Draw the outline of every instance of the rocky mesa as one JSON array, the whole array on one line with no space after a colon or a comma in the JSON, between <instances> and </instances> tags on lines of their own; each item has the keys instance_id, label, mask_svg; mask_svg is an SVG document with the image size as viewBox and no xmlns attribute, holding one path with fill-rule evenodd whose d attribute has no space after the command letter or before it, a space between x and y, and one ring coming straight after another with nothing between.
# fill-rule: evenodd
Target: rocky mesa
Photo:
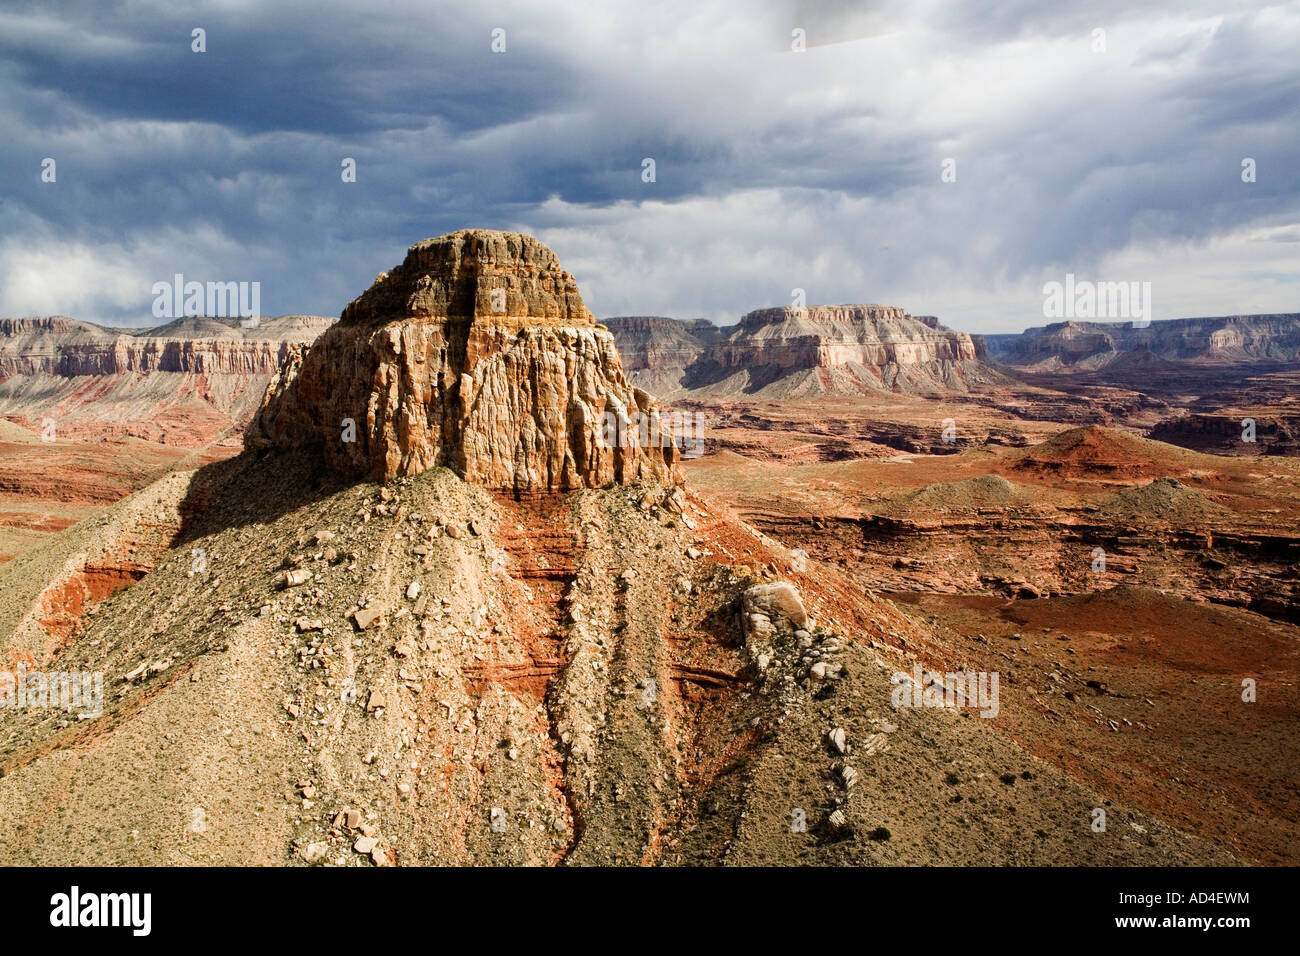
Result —
<instances>
[{"instance_id":1,"label":"rocky mesa","mask_svg":"<svg viewBox=\"0 0 1300 956\"><path fill-rule=\"evenodd\" d=\"M880 368L972 361L980 357L980 349L970 335L944 329L908 315L902 308L877 305L841 305L837 306L789 307L758 310L744 316L724 347L718 350L719 361L725 366L775 365L782 368L833 367L855 364Z\"/></svg>"},{"instance_id":2,"label":"rocky mesa","mask_svg":"<svg viewBox=\"0 0 1300 956\"><path fill-rule=\"evenodd\" d=\"M386 480L445 465L473 484L519 491L561 491L645 478L676 480L676 451L659 427L655 399L627 381L611 332L596 322L584 304L573 276L562 269L554 253L534 237L470 228L411 245L405 260L345 308L340 321L300 358L288 362L246 437L252 448L320 446L329 465L339 471Z\"/></svg>"},{"instance_id":3,"label":"rocky mesa","mask_svg":"<svg viewBox=\"0 0 1300 956\"><path fill-rule=\"evenodd\" d=\"M697 320L688 322L661 318L623 317L606 320L638 381L669 398L712 396L785 398L821 394L860 394L887 391L918 394L955 390L965 392L972 385L1000 380L1000 376L985 365L982 338L944 328L934 317L913 317L900 307L852 304L760 309L746 314L735 326L719 327Z\"/></svg>"}]
</instances>

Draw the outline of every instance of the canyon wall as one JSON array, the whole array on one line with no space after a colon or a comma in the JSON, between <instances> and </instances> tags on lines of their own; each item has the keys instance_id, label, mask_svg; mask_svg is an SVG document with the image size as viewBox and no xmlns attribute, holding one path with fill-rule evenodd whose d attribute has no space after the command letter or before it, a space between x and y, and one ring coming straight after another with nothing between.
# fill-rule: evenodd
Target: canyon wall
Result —
<instances>
[{"instance_id":1,"label":"canyon wall","mask_svg":"<svg viewBox=\"0 0 1300 956\"><path fill-rule=\"evenodd\" d=\"M876 305L844 305L838 306L787 307L757 310L744 316L736 329L716 351L717 359L726 368L769 366L790 369L839 366L853 363L880 368L890 365L923 365L942 362L973 361L978 357L970 335L937 328L913 318L900 308Z\"/></svg>"},{"instance_id":2,"label":"canyon wall","mask_svg":"<svg viewBox=\"0 0 1300 956\"><path fill-rule=\"evenodd\" d=\"M602 323L613 333L626 371L680 368L692 363L708 348L721 342L725 336L725 330L705 319L681 320L665 317L629 316L603 319Z\"/></svg>"},{"instance_id":3,"label":"canyon wall","mask_svg":"<svg viewBox=\"0 0 1300 956\"><path fill-rule=\"evenodd\" d=\"M51 375L63 377L161 372L229 374L233 373L274 374L282 363L292 342L311 342L334 321L316 316L282 316L262 320L257 328L243 329L214 318L183 319L158 328L145 330L113 330L65 317L0 319L0 383L13 375Z\"/></svg>"},{"instance_id":4,"label":"canyon wall","mask_svg":"<svg viewBox=\"0 0 1300 956\"><path fill-rule=\"evenodd\" d=\"M1157 424L1149 433L1149 438L1202 452L1222 455L1245 456L1270 455L1300 456L1300 409L1293 404L1288 411L1285 407L1270 409L1221 410L1213 413L1193 413L1168 419ZM1252 441L1244 441L1243 421L1246 417L1255 422Z\"/></svg>"},{"instance_id":5,"label":"canyon wall","mask_svg":"<svg viewBox=\"0 0 1300 956\"><path fill-rule=\"evenodd\" d=\"M1100 322L1068 321L1030 328L1019 334L987 336L989 347L995 359L1016 366L1079 366L1090 369L1102 368L1128 353L1146 352L1163 361L1207 363L1300 363L1300 313L1158 320L1138 329L1128 322Z\"/></svg>"},{"instance_id":6,"label":"canyon wall","mask_svg":"<svg viewBox=\"0 0 1300 956\"><path fill-rule=\"evenodd\" d=\"M738 396L792 397L799 394L878 391L921 392L966 391L971 384L995 381L999 377L982 363L986 352L982 338L944 328L934 316L912 317L899 307L853 304L760 309L747 314L734 326L718 327L700 320L687 321L646 317L621 317L604 320L615 335L634 380L674 398L705 394Z\"/></svg>"},{"instance_id":7,"label":"canyon wall","mask_svg":"<svg viewBox=\"0 0 1300 956\"><path fill-rule=\"evenodd\" d=\"M52 421L57 439L135 438L196 449L241 431L258 406L267 386L298 345L311 342L335 320L313 316L292 315L262 319L256 328L241 328L236 320L188 317L153 329L110 329L65 317L0 319L0 417L39 432Z\"/></svg>"}]
</instances>

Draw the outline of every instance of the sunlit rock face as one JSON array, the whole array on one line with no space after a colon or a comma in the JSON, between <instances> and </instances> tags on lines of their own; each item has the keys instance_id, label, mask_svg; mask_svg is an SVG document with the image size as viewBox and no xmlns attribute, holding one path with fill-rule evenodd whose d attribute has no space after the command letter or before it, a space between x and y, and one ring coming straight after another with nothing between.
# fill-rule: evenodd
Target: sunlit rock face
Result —
<instances>
[{"instance_id":1,"label":"sunlit rock face","mask_svg":"<svg viewBox=\"0 0 1300 956\"><path fill-rule=\"evenodd\" d=\"M655 429L637 425L657 414L654 398L627 383L612 335L587 311L574 280L550 249L531 236L487 230L463 230L412 245L403 263L384 275L344 310L342 318L273 384L247 438L250 447L320 445L328 464L338 470L385 480L445 464L478 485L527 491L560 491L644 479L679 481L675 450ZM629 423L631 428L610 428L610 423Z\"/></svg>"}]
</instances>

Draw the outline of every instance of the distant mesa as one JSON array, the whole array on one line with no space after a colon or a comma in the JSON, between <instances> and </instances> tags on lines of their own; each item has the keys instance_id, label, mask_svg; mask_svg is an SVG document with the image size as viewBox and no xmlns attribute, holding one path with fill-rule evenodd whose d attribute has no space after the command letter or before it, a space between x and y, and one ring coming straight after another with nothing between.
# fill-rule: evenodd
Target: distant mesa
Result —
<instances>
[{"instance_id":1,"label":"distant mesa","mask_svg":"<svg viewBox=\"0 0 1300 956\"><path fill-rule=\"evenodd\" d=\"M969 391L973 385L1000 383L1004 377L985 365L982 338L944 328L934 316L913 317L899 307L852 304L760 309L746 314L736 325L720 327L701 320L682 321L657 317L617 317L604 320L614 334L634 381L668 398L704 396L732 398L793 398L826 394L858 395L885 392L928 394Z\"/></svg>"},{"instance_id":2,"label":"distant mesa","mask_svg":"<svg viewBox=\"0 0 1300 956\"><path fill-rule=\"evenodd\" d=\"M1027 329L1022 333L985 336L993 359L1007 364L1036 370L1069 369L1083 371L1122 371L1126 366L1163 368L1184 363L1212 365L1254 362L1291 363L1300 362L1300 313L1287 313L1159 320L1142 327L1128 322L1099 322L1067 321Z\"/></svg>"},{"instance_id":3,"label":"distant mesa","mask_svg":"<svg viewBox=\"0 0 1300 956\"><path fill-rule=\"evenodd\" d=\"M336 320L317 316L288 315L262 318L256 327L242 328L238 319L190 317L153 328L114 329L62 316L0 319L0 415L38 432L45 417L57 418L59 438L134 438L198 449L218 440L235 439L257 409L268 384L300 345L311 342Z\"/></svg>"},{"instance_id":4,"label":"distant mesa","mask_svg":"<svg viewBox=\"0 0 1300 956\"><path fill-rule=\"evenodd\" d=\"M1162 320L1139 327L1130 322L1063 321L1013 334L973 335L948 329L934 316L914 316L892 306L856 304L759 309L724 327L700 319L682 320L657 316L622 316L602 320L613 332L632 381L664 398L789 399L827 394L862 395L883 392L930 395L966 392L986 386L1013 384L1023 372L1104 373L1139 388L1152 376L1174 377L1189 365L1210 369L1228 366L1300 363L1300 314L1272 314Z\"/></svg>"},{"instance_id":5,"label":"distant mesa","mask_svg":"<svg viewBox=\"0 0 1300 956\"><path fill-rule=\"evenodd\" d=\"M529 235L468 228L412 245L403 261L344 309L341 319L304 354L287 364L245 437L249 448L319 446L328 464L339 471L384 480L447 465L473 484L519 491L560 491L640 480L678 481L676 450L657 427L639 428L639 421L656 422L656 399L627 381L613 337L586 309L575 281L550 249Z\"/></svg>"},{"instance_id":6,"label":"distant mesa","mask_svg":"<svg viewBox=\"0 0 1300 956\"><path fill-rule=\"evenodd\" d=\"M276 374L292 344L310 342L335 320L306 314L262 318L256 327L242 327L237 319L198 317L181 318L154 328L116 329L62 316L0 319L0 382L15 374L66 377L154 372Z\"/></svg>"}]
</instances>

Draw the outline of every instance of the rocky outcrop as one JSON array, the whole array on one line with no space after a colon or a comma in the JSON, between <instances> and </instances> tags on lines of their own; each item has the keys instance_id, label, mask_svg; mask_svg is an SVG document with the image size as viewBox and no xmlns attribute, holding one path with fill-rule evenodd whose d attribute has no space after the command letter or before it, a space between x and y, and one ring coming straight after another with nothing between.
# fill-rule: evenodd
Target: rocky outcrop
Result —
<instances>
[{"instance_id":1,"label":"rocky outcrop","mask_svg":"<svg viewBox=\"0 0 1300 956\"><path fill-rule=\"evenodd\" d=\"M672 398L703 395L781 397L828 393L967 391L971 384L994 381L1001 378L981 362L986 353L982 338L946 329L934 316L912 317L900 308L877 305L832 305L763 309L749 313L734 326L716 327L703 322L636 317L607 320L638 383L651 385Z\"/></svg>"},{"instance_id":2,"label":"rocky outcrop","mask_svg":"<svg viewBox=\"0 0 1300 956\"><path fill-rule=\"evenodd\" d=\"M1096 797L1046 759L1029 763L1021 745L992 722L893 708L891 674L946 651L942 631L828 566L794 566L796 555L710 504L667 488L613 488L561 498L494 493L438 468L382 488L324 477L310 454L272 453L242 457L193 475L203 501L175 546L151 561L148 576L82 616L70 640L56 639L32 621L32 650L13 660L0 636L0 674L35 664L49 674L94 674L102 687L77 701L32 703L26 687L23 706L0 706L0 864L9 865L789 865L945 864L979 864L1222 864L1233 859L1125 812L1152 840L1099 842L1086 826L1068 825ZM1015 812L992 819L953 799L955 772L931 754L961 754L960 779L981 802L1003 790L997 776L1031 766L1032 783L1019 786ZM1003 691L1040 687L1036 665L1021 646ZM67 623L82 595L79 582L53 593ZM918 825L882 812L881 806L911 808ZM42 585L33 581L21 604L31 608ZM287 803L293 812L254 812Z\"/></svg>"},{"instance_id":3,"label":"rocky outcrop","mask_svg":"<svg viewBox=\"0 0 1300 956\"><path fill-rule=\"evenodd\" d=\"M547 247L528 235L482 230L464 230L414 244L401 265L379 276L370 289L347 306L341 318L271 389L247 437L251 447L319 445L331 468L385 480L445 464L474 484L520 491L569 490L637 479L676 480L676 451L658 427L655 399L627 383L611 332L596 323L582 302L576 282Z\"/></svg>"},{"instance_id":4,"label":"rocky outcrop","mask_svg":"<svg viewBox=\"0 0 1300 956\"><path fill-rule=\"evenodd\" d=\"M1068 367L1093 370L1107 367L1133 353L1150 355L1148 360L1205 364L1227 364L1249 362L1293 363L1300 361L1300 313L1157 320L1142 328L1129 323L1067 321L1028 329L1017 335L987 336L994 357L1008 364L1030 367Z\"/></svg>"}]
</instances>

